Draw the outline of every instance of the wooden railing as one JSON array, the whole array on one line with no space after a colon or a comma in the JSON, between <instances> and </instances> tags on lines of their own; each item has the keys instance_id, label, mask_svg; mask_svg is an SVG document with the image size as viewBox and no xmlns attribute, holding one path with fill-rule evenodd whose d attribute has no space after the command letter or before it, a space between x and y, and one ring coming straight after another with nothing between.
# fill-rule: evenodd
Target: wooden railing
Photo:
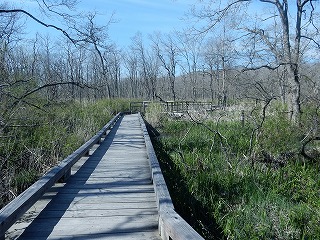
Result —
<instances>
[{"instance_id":1,"label":"wooden railing","mask_svg":"<svg viewBox=\"0 0 320 240\"><path fill-rule=\"evenodd\" d=\"M147 108L149 103L151 102L149 101L143 101L139 102L130 102L130 113L132 113L145 112L146 108Z\"/></svg>"},{"instance_id":2,"label":"wooden railing","mask_svg":"<svg viewBox=\"0 0 320 240\"><path fill-rule=\"evenodd\" d=\"M161 102L162 105L164 105L167 112L178 112L195 111L199 111L203 110L208 111L213 111L221 108L219 107L221 106L216 105L212 102L208 102L202 101L204 102L198 101L168 101L164 102Z\"/></svg>"},{"instance_id":3,"label":"wooden railing","mask_svg":"<svg viewBox=\"0 0 320 240\"><path fill-rule=\"evenodd\" d=\"M62 161L60 164L53 168L42 177L36 182L8 204L0 210L0 239L3 240L5 239L5 233L32 205L50 188L57 182L60 180L65 181L71 174L71 167L83 156L89 153L90 150L95 144L100 143L101 139L106 136L108 130L110 130L122 115L120 112L115 117L108 122L98 133L74 152Z\"/></svg>"},{"instance_id":4,"label":"wooden railing","mask_svg":"<svg viewBox=\"0 0 320 240\"><path fill-rule=\"evenodd\" d=\"M167 102L161 101L163 102L154 102L161 105L163 109L163 111L171 113L183 113L189 111L203 111L201 110L209 111L213 111L221 108L221 106L217 105L216 106L213 102L209 102L181 101L165 101ZM131 102L130 105L130 111L131 113L135 113L139 112L143 113L145 112L147 107L153 102L150 101L143 101L139 102Z\"/></svg>"},{"instance_id":5,"label":"wooden railing","mask_svg":"<svg viewBox=\"0 0 320 240\"><path fill-rule=\"evenodd\" d=\"M147 154L150 162L150 166L152 175L152 179L156 195L157 206L159 213L159 232L162 239L167 240L171 239L176 240L184 240L188 239L197 240L203 239L180 215L175 212L173 204L168 190L157 158L149 135L145 124L143 119L140 114L140 121L144 136L146 146L147 150Z\"/></svg>"}]
</instances>

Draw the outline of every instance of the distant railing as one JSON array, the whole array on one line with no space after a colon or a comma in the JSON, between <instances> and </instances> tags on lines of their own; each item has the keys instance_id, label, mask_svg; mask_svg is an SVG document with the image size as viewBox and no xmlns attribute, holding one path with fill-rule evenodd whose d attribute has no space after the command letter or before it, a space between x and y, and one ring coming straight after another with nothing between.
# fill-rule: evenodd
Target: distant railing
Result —
<instances>
[{"instance_id":1,"label":"distant railing","mask_svg":"<svg viewBox=\"0 0 320 240\"><path fill-rule=\"evenodd\" d=\"M147 150L147 154L150 162L150 166L151 170L153 183L156 195L157 205L159 213L159 232L162 239L167 240L171 239L176 240L184 240L189 239L196 240L205 239L199 235L180 215L175 212L173 204L168 190L158 161L149 135L145 124L143 119L140 114L140 121L144 136L146 146Z\"/></svg>"},{"instance_id":2,"label":"distant railing","mask_svg":"<svg viewBox=\"0 0 320 240\"><path fill-rule=\"evenodd\" d=\"M140 102L130 102L130 113L135 113L142 112L144 113L146 109L147 108L149 103L151 103L151 101L142 101Z\"/></svg>"},{"instance_id":3,"label":"distant railing","mask_svg":"<svg viewBox=\"0 0 320 240\"><path fill-rule=\"evenodd\" d=\"M164 111L172 113L183 113L189 111L213 111L221 108L220 106L213 103L214 102L210 102L184 101L164 101L160 102L154 102L162 105ZM143 113L145 112L147 107L153 102L150 101L143 101L139 102L131 102L130 105L130 111L131 113L135 113L139 112Z\"/></svg>"},{"instance_id":4,"label":"distant railing","mask_svg":"<svg viewBox=\"0 0 320 240\"><path fill-rule=\"evenodd\" d=\"M60 180L65 181L71 174L71 167L83 156L89 153L90 150L95 144L100 143L101 139L107 135L107 131L110 130L122 115L123 114L119 113L115 117L108 122L99 132L88 141L62 161L59 165L54 167L36 182L17 197L13 200L7 205L0 210L0 240L5 240L5 233L26 211L50 188L57 182Z\"/></svg>"},{"instance_id":5,"label":"distant railing","mask_svg":"<svg viewBox=\"0 0 320 240\"><path fill-rule=\"evenodd\" d=\"M160 103L164 105L167 112L186 112L191 110L192 111L199 111L203 110L208 111L213 111L221 108L220 107L220 106L213 104L213 102L207 102L189 101L165 101L167 102L162 102Z\"/></svg>"}]
</instances>

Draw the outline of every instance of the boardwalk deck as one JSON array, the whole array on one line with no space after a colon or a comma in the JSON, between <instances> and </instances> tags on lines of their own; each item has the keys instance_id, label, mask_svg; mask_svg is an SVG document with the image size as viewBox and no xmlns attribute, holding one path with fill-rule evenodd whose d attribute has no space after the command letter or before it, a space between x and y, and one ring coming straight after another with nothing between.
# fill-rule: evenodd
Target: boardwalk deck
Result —
<instances>
[{"instance_id":1,"label":"boardwalk deck","mask_svg":"<svg viewBox=\"0 0 320 240\"><path fill-rule=\"evenodd\" d=\"M92 155L81 159L78 164L74 167L73 172L67 183L59 183L55 185L13 226L9 230L6 238L11 239L136 239L160 239L158 231L158 213L154 190L151 180L151 173L146 151L144 139L137 114L124 116L111 131L106 138Z\"/></svg>"}]
</instances>

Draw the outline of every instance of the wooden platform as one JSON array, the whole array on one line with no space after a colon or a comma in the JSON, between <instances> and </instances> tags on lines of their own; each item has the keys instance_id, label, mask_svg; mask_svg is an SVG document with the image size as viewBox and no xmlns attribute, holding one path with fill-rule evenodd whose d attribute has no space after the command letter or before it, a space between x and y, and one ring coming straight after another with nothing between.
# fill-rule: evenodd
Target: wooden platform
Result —
<instances>
[{"instance_id":1,"label":"wooden platform","mask_svg":"<svg viewBox=\"0 0 320 240\"><path fill-rule=\"evenodd\" d=\"M151 180L151 173L146 151L143 133L140 126L138 115L125 115L111 131L106 138L92 155L88 157L84 157L74 166L72 175L66 183L57 183L15 224L7 232L6 239L125 239L160 239L158 228L158 213L154 189Z\"/></svg>"}]
</instances>

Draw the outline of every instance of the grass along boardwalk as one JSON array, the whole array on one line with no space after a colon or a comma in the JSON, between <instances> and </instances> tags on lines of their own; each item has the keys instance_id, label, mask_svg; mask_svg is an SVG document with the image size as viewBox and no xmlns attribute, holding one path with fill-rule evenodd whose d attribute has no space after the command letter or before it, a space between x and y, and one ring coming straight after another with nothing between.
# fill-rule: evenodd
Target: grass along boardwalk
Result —
<instances>
[{"instance_id":1,"label":"grass along boardwalk","mask_svg":"<svg viewBox=\"0 0 320 240\"><path fill-rule=\"evenodd\" d=\"M137 113L124 116L114 127L101 144L91 156L82 158L73 168L73 173L66 183L57 183L14 225L7 232L6 239L127 239L160 239L158 228L158 212L155 193L151 178L150 166L147 156L144 138Z\"/></svg>"}]
</instances>

